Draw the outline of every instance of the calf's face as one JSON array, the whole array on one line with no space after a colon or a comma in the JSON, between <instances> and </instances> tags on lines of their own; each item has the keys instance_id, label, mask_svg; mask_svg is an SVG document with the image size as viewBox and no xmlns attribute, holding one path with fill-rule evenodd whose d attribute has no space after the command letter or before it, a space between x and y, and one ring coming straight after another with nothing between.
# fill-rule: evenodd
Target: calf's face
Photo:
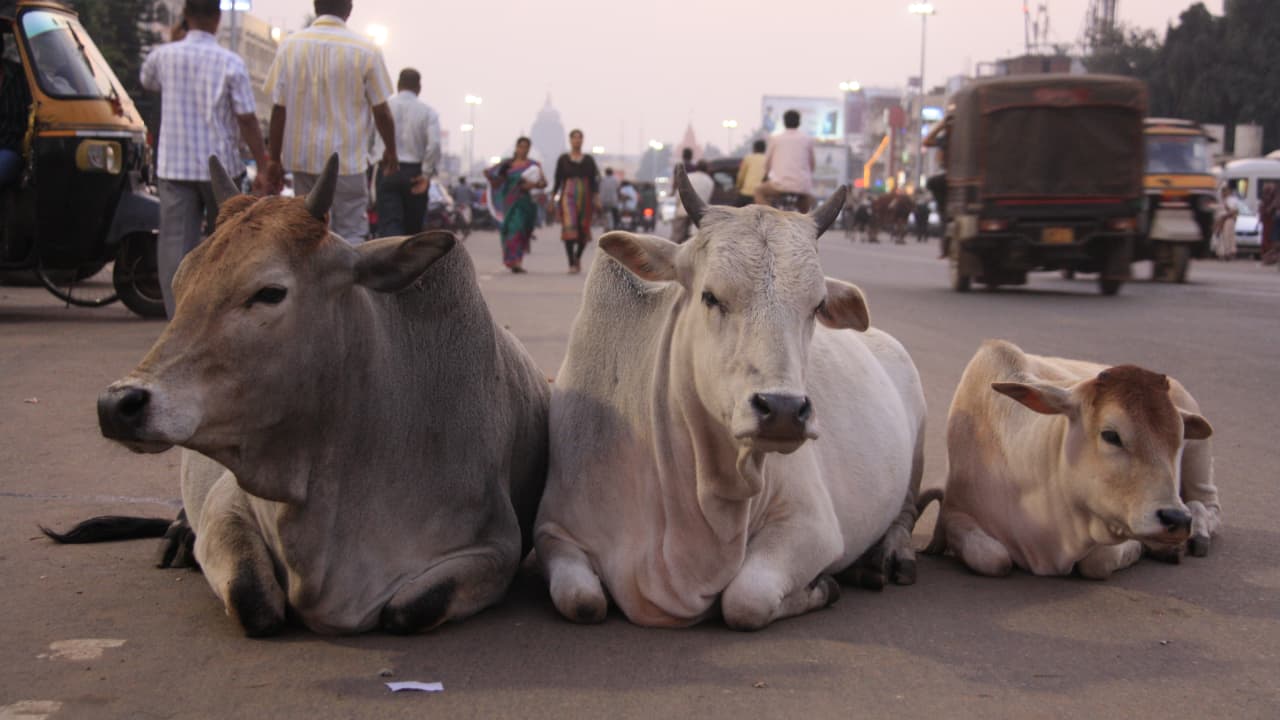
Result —
<instances>
[{"instance_id":1,"label":"calf's face","mask_svg":"<svg viewBox=\"0 0 1280 720\"><path fill-rule=\"evenodd\" d=\"M1034 383L995 383L992 388L1043 414L1062 414L1068 419L1059 475L1069 486L1069 492L1106 530L1110 537L1097 539L1112 542L1133 538L1156 544L1174 545L1185 541L1190 536L1191 518L1180 497L1180 464L1185 441L1208 438L1213 430L1202 416L1177 409L1171 399L1167 377L1133 366L1120 366L1109 369L1069 389Z\"/></svg>"},{"instance_id":2,"label":"calf's face","mask_svg":"<svg viewBox=\"0 0 1280 720\"><path fill-rule=\"evenodd\" d=\"M694 388L702 405L740 447L761 452L792 452L817 435L818 412L806 390L805 373L815 320L834 328L867 329L868 321L865 299L855 286L823 276L817 253L818 223L810 217L754 206L743 209L711 208L689 213L700 220L699 232L691 242L681 247L662 239L615 232L602 236L601 247L635 274L647 280L680 283L686 294L680 308L676 341L688 344L679 357L690 359ZM842 191L827 204L844 204Z\"/></svg>"}]
</instances>

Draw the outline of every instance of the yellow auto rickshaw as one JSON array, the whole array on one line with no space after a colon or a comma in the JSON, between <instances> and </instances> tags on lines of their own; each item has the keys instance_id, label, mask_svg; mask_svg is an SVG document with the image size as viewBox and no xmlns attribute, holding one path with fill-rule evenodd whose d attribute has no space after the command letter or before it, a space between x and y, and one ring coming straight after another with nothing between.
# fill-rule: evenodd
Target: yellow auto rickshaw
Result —
<instances>
[{"instance_id":1,"label":"yellow auto rickshaw","mask_svg":"<svg viewBox=\"0 0 1280 720\"><path fill-rule=\"evenodd\" d=\"M1145 122L1146 166L1145 180L1146 212L1140 216L1141 224L1135 258L1153 260L1153 279L1172 282L1186 282L1190 258L1209 257L1214 212L1217 202L1216 180L1211 173L1211 153L1209 145L1213 140L1199 124L1187 120L1164 118L1147 118Z\"/></svg>"},{"instance_id":2,"label":"yellow auto rickshaw","mask_svg":"<svg viewBox=\"0 0 1280 720\"><path fill-rule=\"evenodd\" d=\"M51 293L71 305L102 306L119 299L139 316L164 317L156 266L156 243L160 204L147 185L150 178L150 154L144 122L135 106L74 13L67 6L48 0L0 0L0 29L4 42L0 113L15 113L0 120L21 128L22 86L6 84L25 81L30 103L20 144L20 169L0 182L0 271L11 277L15 271L32 272ZM93 279L108 263L113 263L110 284ZM19 151L15 140L7 158L12 159Z\"/></svg>"}]
</instances>

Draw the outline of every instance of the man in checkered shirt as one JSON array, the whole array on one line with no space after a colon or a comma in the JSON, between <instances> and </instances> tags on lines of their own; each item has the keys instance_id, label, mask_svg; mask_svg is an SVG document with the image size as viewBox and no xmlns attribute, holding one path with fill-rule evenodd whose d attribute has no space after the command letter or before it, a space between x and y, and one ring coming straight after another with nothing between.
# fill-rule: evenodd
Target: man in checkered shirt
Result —
<instances>
[{"instance_id":1,"label":"man in checkered shirt","mask_svg":"<svg viewBox=\"0 0 1280 720\"><path fill-rule=\"evenodd\" d=\"M188 31L184 39L158 47L144 60L140 79L145 89L161 92L161 122L157 170L161 216L157 249L160 281L167 314L172 318L175 303L171 283L182 258L200 242L204 230L211 232L216 213L208 167L209 156L216 156L234 179L245 173L239 144L243 138L260 168L254 190L265 189L268 177L273 176L255 112L255 100L245 64L240 57L218 45L215 38L220 20L219 0L186 0L184 15Z\"/></svg>"}]
</instances>

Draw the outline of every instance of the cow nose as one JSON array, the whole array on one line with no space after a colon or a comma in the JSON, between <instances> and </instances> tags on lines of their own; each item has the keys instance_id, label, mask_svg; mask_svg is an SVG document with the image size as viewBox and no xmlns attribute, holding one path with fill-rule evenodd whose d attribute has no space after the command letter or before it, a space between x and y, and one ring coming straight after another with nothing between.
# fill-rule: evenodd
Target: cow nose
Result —
<instances>
[{"instance_id":1,"label":"cow nose","mask_svg":"<svg viewBox=\"0 0 1280 720\"><path fill-rule=\"evenodd\" d=\"M806 427L813 414L812 404L807 396L772 393L757 393L752 395L750 402L759 423L759 435L774 439L804 439Z\"/></svg>"},{"instance_id":2,"label":"cow nose","mask_svg":"<svg viewBox=\"0 0 1280 720\"><path fill-rule=\"evenodd\" d=\"M148 408L151 395L147 389L125 386L110 388L102 393L98 401L98 413L101 432L108 438L118 440L137 440Z\"/></svg>"},{"instance_id":3,"label":"cow nose","mask_svg":"<svg viewBox=\"0 0 1280 720\"><path fill-rule=\"evenodd\" d=\"M1185 511L1178 509L1159 509L1156 514L1159 520L1165 527L1167 531L1182 533L1190 531L1192 520L1190 514Z\"/></svg>"}]
</instances>

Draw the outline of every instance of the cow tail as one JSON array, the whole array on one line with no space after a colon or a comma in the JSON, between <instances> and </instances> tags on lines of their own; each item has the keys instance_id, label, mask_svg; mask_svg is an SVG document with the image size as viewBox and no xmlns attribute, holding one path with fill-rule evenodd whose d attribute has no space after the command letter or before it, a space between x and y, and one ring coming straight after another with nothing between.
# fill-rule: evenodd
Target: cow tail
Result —
<instances>
[{"instance_id":1,"label":"cow tail","mask_svg":"<svg viewBox=\"0 0 1280 720\"><path fill-rule=\"evenodd\" d=\"M38 527L47 537L61 544L79 544L163 537L171 524L171 520L152 518L125 516L99 516L81 522L64 533L58 533L42 525Z\"/></svg>"},{"instance_id":2,"label":"cow tail","mask_svg":"<svg viewBox=\"0 0 1280 720\"><path fill-rule=\"evenodd\" d=\"M940 514L935 526L934 532L930 542L923 552L930 555L937 555L946 552L946 541L944 525ZM916 502L917 518L927 508L930 503L936 501L941 504L945 496L944 490L940 488L932 488L920 494Z\"/></svg>"}]
</instances>

